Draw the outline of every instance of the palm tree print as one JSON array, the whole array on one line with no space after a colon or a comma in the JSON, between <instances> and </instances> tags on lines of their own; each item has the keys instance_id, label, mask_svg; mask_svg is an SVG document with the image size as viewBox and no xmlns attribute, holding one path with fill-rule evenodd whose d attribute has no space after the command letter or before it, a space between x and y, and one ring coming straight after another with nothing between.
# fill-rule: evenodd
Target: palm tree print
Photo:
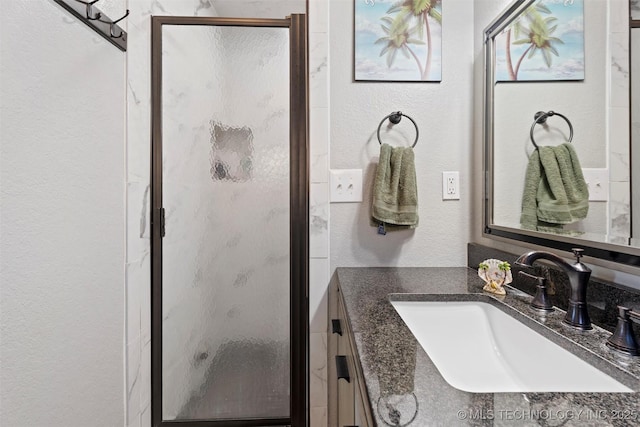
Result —
<instances>
[{"instance_id":1,"label":"palm tree print","mask_svg":"<svg viewBox=\"0 0 640 427\"><path fill-rule=\"evenodd\" d=\"M424 42L413 37L417 30L416 28L409 29L407 21L401 20L393 20L386 16L380 19L383 21L382 28L386 35L378 39L375 44L387 43L380 52L380 56L387 55L386 63L389 68L393 65L397 52L400 51L408 58L412 55L418 67L421 76L423 76L423 69L418 57L411 48L410 44L424 44Z\"/></svg>"},{"instance_id":2,"label":"palm tree print","mask_svg":"<svg viewBox=\"0 0 640 427\"><path fill-rule=\"evenodd\" d=\"M413 57L416 63L421 80L427 80L430 74L433 54L432 44L431 25L442 25L442 15L439 9L441 0L401 0L392 5L381 20L381 25L385 35L377 40L375 44L385 44L381 51L380 56L387 55L387 66L391 69L398 51L402 52L407 58ZM423 64L410 45L426 45L426 56ZM423 40L426 34L426 44Z\"/></svg>"},{"instance_id":3,"label":"palm tree print","mask_svg":"<svg viewBox=\"0 0 640 427\"><path fill-rule=\"evenodd\" d=\"M523 17L515 21L506 31L506 59L508 76L510 80L517 80L520 67L525 57L531 59L538 51L542 56L548 69L552 67L552 55L559 56L558 52L555 45L564 43L560 38L552 36L559 26L556 23L557 19L545 5L539 2L534 5L530 6L524 13ZM511 56L511 45L527 45L526 49L521 55L514 68ZM516 40L511 42L512 33Z\"/></svg>"}]
</instances>

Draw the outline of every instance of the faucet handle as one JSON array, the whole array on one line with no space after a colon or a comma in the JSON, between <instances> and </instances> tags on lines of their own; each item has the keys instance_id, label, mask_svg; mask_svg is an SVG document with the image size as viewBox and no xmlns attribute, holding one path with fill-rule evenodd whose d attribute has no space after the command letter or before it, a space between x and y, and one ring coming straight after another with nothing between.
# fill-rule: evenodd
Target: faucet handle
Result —
<instances>
[{"instance_id":1,"label":"faucet handle","mask_svg":"<svg viewBox=\"0 0 640 427\"><path fill-rule=\"evenodd\" d=\"M580 248L572 248L572 250L576 259L576 263L573 265L573 269L580 272L589 274L591 273L591 269L585 264L581 262L581 259L584 255L584 249Z\"/></svg>"},{"instance_id":2,"label":"faucet handle","mask_svg":"<svg viewBox=\"0 0 640 427\"><path fill-rule=\"evenodd\" d=\"M546 278L533 275L520 271L519 274L533 279L537 280L536 293L532 301L530 302L530 306L538 310L545 311L549 312L554 311L553 306L550 301L548 296L546 284Z\"/></svg>"},{"instance_id":3,"label":"faucet handle","mask_svg":"<svg viewBox=\"0 0 640 427\"><path fill-rule=\"evenodd\" d=\"M580 263L580 258L584 256L584 249L580 248L572 248L572 251L575 257L577 262Z\"/></svg>"},{"instance_id":4,"label":"faucet handle","mask_svg":"<svg viewBox=\"0 0 640 427\"><path fill-rule=\"evenodd\" d=\"M632 320L633 319L640 321L640 313L634 312L629 308L621 306L618 306L618 322L615 330L611 337L610 336L606 343L608 346L631 355L636 356L640 355L640 351L634 335Z\"/></svg>"}]
</instances>

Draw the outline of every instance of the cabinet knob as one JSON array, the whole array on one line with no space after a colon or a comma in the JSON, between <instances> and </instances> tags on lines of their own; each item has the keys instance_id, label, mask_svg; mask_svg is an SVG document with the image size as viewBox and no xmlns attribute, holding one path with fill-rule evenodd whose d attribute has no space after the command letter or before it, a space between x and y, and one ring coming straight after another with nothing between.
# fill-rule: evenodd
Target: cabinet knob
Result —
<instances>
[{"instance_id":1,"label":"cabinet knob","mask_svg":"<svg viewBox=\"0 0 640 427\"><path fill-rule=\"evenodd\" d=\"M341 379L345 379L350 384L350 376L346 356L342 355L337 355L339 356L335 356L336 368L337 376L338 380Z\"/></svg>"},{"instance_id":2,"label":"cabinet knob","mask_svg":"<svg viewBox=\"0 0 640 427\"><path fill-rule=\"evenodd\" d=\"M341 336L342 336L342 330L341 326L340 319L332 319L332 333L336 333Z\"/></svg>"}]
</instances>

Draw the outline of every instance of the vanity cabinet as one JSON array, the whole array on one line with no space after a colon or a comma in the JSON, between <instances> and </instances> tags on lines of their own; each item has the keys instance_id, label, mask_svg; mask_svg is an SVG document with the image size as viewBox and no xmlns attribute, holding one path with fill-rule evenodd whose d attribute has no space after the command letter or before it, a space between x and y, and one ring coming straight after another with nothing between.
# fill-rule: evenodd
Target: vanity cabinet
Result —
<instances>
[{"instance_id":1,"label":"vanity cabinet","mask_svg":"<svg viewBox=\"0 0 640 427\"><path fill-rule=\"evenodd\" d=\"M328 425L340 427L354 426L363 427L374 427L371 414L365 385L360 364L355 347L354 337L346 315L344 302L341 295L340 289L337 283L331 283L329 298L329 328L328 351Z\"/></svg>"}]
</instances>

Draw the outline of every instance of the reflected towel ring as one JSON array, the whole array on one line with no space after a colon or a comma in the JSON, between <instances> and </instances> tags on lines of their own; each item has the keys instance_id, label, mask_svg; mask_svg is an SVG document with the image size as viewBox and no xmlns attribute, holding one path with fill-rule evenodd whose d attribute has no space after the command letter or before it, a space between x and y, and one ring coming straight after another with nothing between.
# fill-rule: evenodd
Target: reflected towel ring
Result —
<instances>
[{"instance_id":1,"label":"reflected towel ring","mask_svg":"<svg viewBox=\"0 0 640 427\"><path fill-rule=\"evenodd\" d=\"M573 127L571 123L567 117L562 114L552 111L547 112L539 111L534 114L534 122L531 127L530 134L530 138L533 144L537 149L539 148L535 141L533 133L536 124L543 124L546 122L547 118L555 115L563 118L567 123L569 127L570 133L569 137L568 142L571 142L573 137Z\"/></svg>"},{"instance_id":2,"label":"reflected towel ring","mask_svg":"<svg viewBox=\"0 0 640 427\"><path fill-rule=\"evenodd\" d=\"M418 141L419 134L419 130L417 124L412 118L407 115L402 113L401 111L397 111L390 114L384 117L380 123L377 130L377 135L380 145L382 145L380 134L380 130L382 125L387 118L393 124L398 124L403 116L408 118L412 122L415 127L416 131L416 137L414 142L411 148L415 147Z\"/></svg>"}]
</instances>

